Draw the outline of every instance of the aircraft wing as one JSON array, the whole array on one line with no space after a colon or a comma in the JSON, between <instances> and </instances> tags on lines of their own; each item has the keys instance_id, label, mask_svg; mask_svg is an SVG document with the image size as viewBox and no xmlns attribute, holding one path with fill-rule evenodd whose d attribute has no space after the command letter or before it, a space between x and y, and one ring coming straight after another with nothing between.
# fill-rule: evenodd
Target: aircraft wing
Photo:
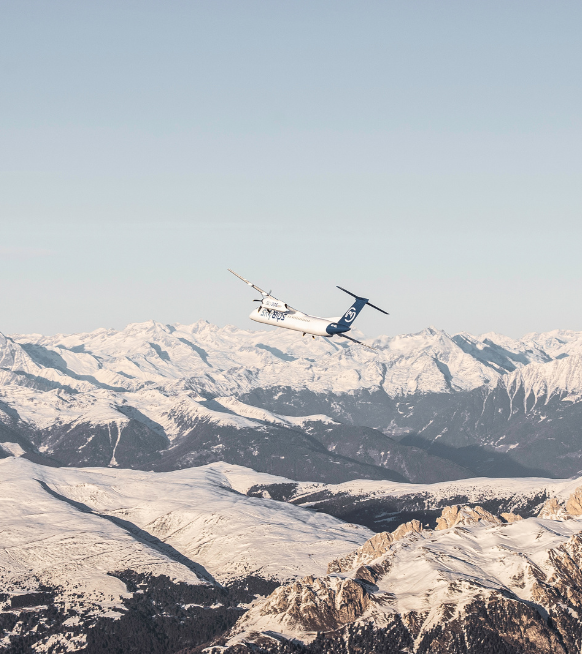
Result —
<instances>
[{"instance_id":1,"label":"aircraft wing","mask_svg":"<svg viewBox=\"0 0 582 654\"><path fill-rule=\"evenodd\" d=\"M345 338L363 346L374 351L378 351L377 349L370 346L347 335L343 333L338 333L337 335L341 337Z\"/></svg>"},{"instance_id":2,"label":"aircraft wing","mask_svg":"<svg viewBox=\"0 0 582 654\"><path fill-rule=\"evenodd\" d=\"M288 310L299 312L295 309L281 300L279 300L259 287L255 285L234 271L230 269L227 270L240 279L255 290L262 294L264 301L266 297L267 298L271 298L281 305L278 308L283 311Z\"/></svg>"},{"instance_id":3,"label":"aircraft wing","mask_svg":"<svg viewBox=\"0 0 582 654\"><path fill-rule=\"evenodd\" d=\"M232 270L228 269L229 273L230 272L237 277L247 284L260 293L264 296L269 296L269 293L266 292L259 287L253 284L249 281Z\"/></svg>"}]
</instances>

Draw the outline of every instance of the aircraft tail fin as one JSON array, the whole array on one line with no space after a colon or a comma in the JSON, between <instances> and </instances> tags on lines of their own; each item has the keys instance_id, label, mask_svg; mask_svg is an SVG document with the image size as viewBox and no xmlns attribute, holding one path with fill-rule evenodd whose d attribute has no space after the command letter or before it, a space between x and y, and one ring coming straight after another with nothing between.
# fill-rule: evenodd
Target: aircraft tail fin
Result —
<instances>
[{"instance_id":1,"label":"aircraft tail fin","mask_svg":"<svg viewBox=\"0 0 582 654\"><path fill-rule=\"evenodd\" d=\"M387 315L389 313L370 303L368 299L358 296L347 290L338 286L336 287L355 298L355 301L338 322L339 325L350 327L353 322L363 308L363 307L367 305Z\"/></svg>"}]
</instances>

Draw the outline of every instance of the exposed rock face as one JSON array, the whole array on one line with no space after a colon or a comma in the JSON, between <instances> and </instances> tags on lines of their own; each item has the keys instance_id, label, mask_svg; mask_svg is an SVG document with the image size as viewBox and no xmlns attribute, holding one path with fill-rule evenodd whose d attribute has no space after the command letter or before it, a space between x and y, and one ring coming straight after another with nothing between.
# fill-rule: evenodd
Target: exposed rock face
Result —
<instances>
[{"instance_id":1,"label":"exposed rock face","mask_svg":"<svg viewBox=\"0 0 582 654\"><path fill-rule=\"evenodd\" d=\"M534 601L539 601L541 605L548 608L548 612L563 640L567 652L575 652L582 650L582 622L579 617L581 612L582 602L582 534L577 534L561 546L550 552L550 558L553 570L551 574L545 579L541 577L533 590Z\"/></svg>"},{"instance_id":2,"label":"exposed rock face","mask_svg":"<svg viewBox=\"0 0 582 654\"><path fill-rule=\"evenodd\" d=\"M570 495L565 504L557 498L551 498L546 501L538 513L538 517L546 519L561 520L569 519L572 517L582 516L582 486L580 486Z\"/></svg>"},{"instance_id":3,"label":"exposed rock face","mask_svg":"<svg viewBox=\"0 0 582 654\"><path fill-rule=\"evenodd\" d=\"M539 518L558 520L565 520L571 518L565 507L561 504L557 498L549 498L542 507L538 515Z\"/></svg>"},{"instance_id":4,"label":"exposed rock face","mask_svg":"<svg viewBox=\"0 0 582 654\"><path fill-rule=\"evenodd\" d=\"M491 525L497 525L502 524L501 520L481 507L477 506L473 508L465 506L459 506L458 505L443 508L441 517L437 519L437 523L436 530L444 530L459 525L467 526L482 523L487 523Z\"/></svg>"},{"instance_id":5,"label":"exposed rock face","mask_svg":"<svg viewBox=\"0 0 582 654\"><path fill-rule=\"evenodd\" d=\"M279 639L277 634L253 634L252 642L244 641L228 646L209 647L203 650L204 654L365 654L410 654L415 651L413 639L397 613L386 617L384 625L379 628L371 621L351 624L332 632L319 632L314 640L306 645ZM200 649L186 649L175 654L200 654ZM222 646L227 641L221 641Z\"/></svg>"},{"instance_id":6,"label":"exposed rock face","mask_svg":"<svg viewBox=\"0 0 582 654\"><path fill-rule=\"evenodd\" d=\"M503 515L505 523L480 507L453 506L443 512L441 530L422 530L420 523L405 525L394 533L377 534L352 553L329 564L336 575L319 579L310 577L275 590L270 597L257 603L233 629L231 642L223 641L222 653L317 654L371 654L382 651L399 654L578 654L582 648L582 521L560 517L559 529L538 518L523 519L513 512ZM267 634L290 634L294 641L266 642ZM565 516L565 509L555 500L548 502L548 512ZM449 527L461 525L463 529L446 531ZM354 601L351 609L344 603Z\"/></svg>"},{"instance_id":7,"label":"exposed rock face","mask_svg":"<svg viewBox=\"0 0 582 654\"><path fill-rule=\"evenodd\" d=\"M282 621L286 627L292 629L299 627L303 630L312 631L334 630L357 619L364 613L370 602L369 595L362 585L353 579L341 579L337 577L316 578L309 576L299 581L280 587L270 595L258 609L252 609L242 620L242 627L246 620L268 617L276 622Z\"/></svg>"},{"instance_id":8,"label":"exposed rock face","mask_svg":"<svg viewBox=\"0 0 582 654\"><path fill-rule=\"evenodd\" d=\"M389 550L392 544L400 540L409 534L414 532L418 533L422 531L422 525L418 520L414 520L401 525L393 532L382 532L375 535L353 552L344 557L335 560L329 563L328 568L328 574L332 573L345 572L359 566L363 566L368 563L379 557ZM366 579L363 575L359 577Z\"/></svg>"},{"instance_id":9,"label":"exposed rock face","mask_svg":"<svg viewBox=\"0 0 582 654\"><path fill-rule=\"evenodd\" d=\"M411 651L419 654L427 652L431 654L495 654L499 653L510 654L524 653L533 654L565 654L569 651L564 649L557 634L550 629L540 614L533 608L497 592L492 592L487 597L477 599L463 607L456 618L436 625L424 632L420 637L418 647Z\"/></svg>"},{"instance_id":10,"label":"exposed rock face","mask_svg":"<svg viewBox=\"0 0 582 654\"><path fill-rule=\"evenodd\" d=\"M566 511L572 516L578 516L582 515L582 486L580 486L571 494L566 503Z\"/></svg>"}]
</instances>

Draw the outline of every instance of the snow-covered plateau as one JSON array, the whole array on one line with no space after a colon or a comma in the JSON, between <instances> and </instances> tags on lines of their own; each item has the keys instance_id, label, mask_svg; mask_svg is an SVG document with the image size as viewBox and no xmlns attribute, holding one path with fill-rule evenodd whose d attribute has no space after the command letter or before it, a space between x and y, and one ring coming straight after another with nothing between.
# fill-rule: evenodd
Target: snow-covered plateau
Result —
<instances>
[{"instance_id":1,"label":"snow-covered plateau","mask_svg":"<svg viewBox=\"0 0 582 654\"><path fill-rule=\"evenodd\" d=\"M256 577L278 583L316 571L323 575L330 559L363 544L373 533L364 527L345 523L330 516L272 500L248 497L232 488L225 463L165 473L100 468L94 469L53 468L35 464L19 456L0 460L0 581L5 626L10 616L16 621L21 607L55 605L63 613L90 625L99 617L121 618L126 611L122 600L131 597L123 573L128 571L145 579L164 576L172 583L207 587ZM7 647L20 633L12 627L1 642ZM66 627L60 637L59 643L68 636ZM54 636L49 628L45 641ZM250 477L256 473L242 469Z\"/></svg>"}]
</instances>

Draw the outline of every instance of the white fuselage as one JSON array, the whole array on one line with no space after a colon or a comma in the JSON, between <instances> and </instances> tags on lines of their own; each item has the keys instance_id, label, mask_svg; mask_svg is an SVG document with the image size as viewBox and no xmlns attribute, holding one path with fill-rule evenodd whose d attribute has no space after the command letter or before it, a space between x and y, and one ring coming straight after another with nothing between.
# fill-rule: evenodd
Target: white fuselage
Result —
<instances>
[{"instance_id":1,"label":"white fuselage","mask_svg":"<svg viewBox=\"0 0 582 654\"><path fill-rule=\"evenodd\" d=\"M331 320L308 315L298 311L287 311L269 310L262 306L252 311L249 317L252 320L261 323L289 329L313 335L328 337L332 336L326 330L332 322Z\"/></svg>"}]
</instances>

